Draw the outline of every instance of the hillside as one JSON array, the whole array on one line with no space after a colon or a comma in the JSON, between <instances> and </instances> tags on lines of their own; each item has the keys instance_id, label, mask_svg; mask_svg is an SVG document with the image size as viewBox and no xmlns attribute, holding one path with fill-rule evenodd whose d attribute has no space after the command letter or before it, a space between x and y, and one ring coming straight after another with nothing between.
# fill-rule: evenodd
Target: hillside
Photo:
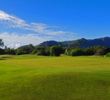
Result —
<instances>
[{"instance_id":1,"label":"hillside","mask_svg":"<svg viewBox=\"0 0 110 100\"><path fill-rule=\"evenodd\" d=\"M103 38L89 39L84 39L86 38L79 39L84 42L85 42L85 45L78 45L82 48L91 47L99 45L101 46L105 46L110 47L110 37L103 37ZM55 41L46 41L38 45L37 46L41 47L46 46L50 46L59 45L59 42ZM77 42L77 40L72 40L74 41L67 41L61 42L62 46L65 47L69 47L73 44Z\"/></svg>"}]
</instances>

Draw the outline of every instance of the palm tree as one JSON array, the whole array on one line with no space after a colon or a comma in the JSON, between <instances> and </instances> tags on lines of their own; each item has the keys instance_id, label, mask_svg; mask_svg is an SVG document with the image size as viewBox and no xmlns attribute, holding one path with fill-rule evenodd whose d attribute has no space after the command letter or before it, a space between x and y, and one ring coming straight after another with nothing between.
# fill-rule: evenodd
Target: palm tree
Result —
<instances>
[{"instance_id":1,"label":"palm tree","mask_svg":"<svg viewBox=\"0 0 110 100\"><path fill-rule=\"evenodd\" d=\"M78 45L85 45L86 43L80 39L79 39L71 46L74 48L78 47Z\"/></svg>"}]
</instances>

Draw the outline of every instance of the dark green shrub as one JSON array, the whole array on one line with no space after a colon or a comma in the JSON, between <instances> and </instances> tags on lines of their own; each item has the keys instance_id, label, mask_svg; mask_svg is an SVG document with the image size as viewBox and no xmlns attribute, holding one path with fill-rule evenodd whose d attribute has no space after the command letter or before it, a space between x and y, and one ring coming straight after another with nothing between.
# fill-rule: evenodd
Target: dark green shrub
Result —
<instances>
[{"instance_id":1,"label":"dark green shrub","mask_svg":"<svg viewBox=\"0 0 110 100\"><path fill-rule=\"evenodd\" d=\"M71 56L77 56L84 55L84 53L83 49L77 48L75 49L74 49L70 52Z\"/></svg>"},{"instance_id":2,"label":"dark green shrub","mask_svg":"<svg viewBox=\"0 0 110 100\"><path fill-rule=\"evenodd\" d=\"M106 54L106 57L110 57L110 52Z\"/></svg>"},{"instance_id":3,"label":"dark green shrub","mask_svg":"<svg viewBox=\"0 0 110 100\"><path fill-rule=\"evenodd\" d=\"M35 50L32 51L32 54L35 54L39 51L35 49Z\"/></svg>"},{"instance_id":4,"label":"dark green shrub","mask_svg":"<svg viewBox=\"0 0 110 100\"><path fill-rule=\"evenodd\" d=\"M45 55L48 56L50 55L50 48L49 47L45 49Z\"/></svg>"},{"instance_id":5,"label":"dark green shrub","mask_svg":"<svg viewBox=\"0 0 110 100\"><path fill-rule=\"evenodd\" d=\"M71 55L70 52L71 54L71 50L67 50L65 53L65 55Z\"/></svg>"},{"instance_id":6,"label":"dark green shrub","mask_svg":"<svg viewBox=\"0 0 110 100\"><path fill-rule=\"evenodd\" d=\"M16 54L16 50L14 49L6 49L5 52L7 54L15 55Z\"/></svg>"},{"instance_id":7,"label":"dark green shrub","mask_svg":"<svg viewBox=\"0 0 110 100\"><path fill-rule=\"evenodd\" d=\"M3 54L5 54L5 50L0 48L0 52L1 56Z\"/></svg>"},{"instance_id":8,"label":"dark green shrub","mask_svg":"<svg viewBox=\"0 0 110 100\"><path fill-rule=\"evenodd\" d=\"M24 49L17 49L16 55L28 54L28 52L23 50Z\"/></svg>"},{"instance_id":9,"label":"dark green shrub","mask_svg":"<svg viewBox=\"0 0 110 100\"><path fill-rule=\"evenodd\" d=\"M35 54L40 55L45 55L45 53L46 55L45 50L42 49L40 50Z\"/></svg>"},{"instance_id":10,"label":"dark green shrub","mask_svg":"<svg viewBox=\"0 0 110 100\"><path fill-rule=\"evenodd\" d=\"M84 49L84 55L94 55L94 50L91 48L88 48Z\"/></svg>"},{"instance_id":11,"label":"dark green shrub","mask_svg":"<svg viewBox=\"0 0 110 100\"><path fill-rule=\"evenodd\" d=\"M52 46L50 49L50 55L53 56L60 56L60 54L64 53L63 48L60 46Z\"/></svg>"},{"instance_id":12,"label":"dark green shrub","mask_svg":"<svg viewBox=\"0 0 110 100\"><path fill-rule=\"evenodd\" d=\"M95 55L97 55L101 56L105 54L105 53L104 49L100 48L101 49L97 49Z\"/></svg>"},{"instance_id":13,"label":"dark green shrub","mask_svg":"<svg viewBox=\"0 0 110 100\"><path fill-rule=\"evenodd\" d=\"M110 48L109 47L99 46L95 46L93 47L94 51L94 54L97 55L106 55L109 51L110 53Z\"/></svg>"}]
</instances>

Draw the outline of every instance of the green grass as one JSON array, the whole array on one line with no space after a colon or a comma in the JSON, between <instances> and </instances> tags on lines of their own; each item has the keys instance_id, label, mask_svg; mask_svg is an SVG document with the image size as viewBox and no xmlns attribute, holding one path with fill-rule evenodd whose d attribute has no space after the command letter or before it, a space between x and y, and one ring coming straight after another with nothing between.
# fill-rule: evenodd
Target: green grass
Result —
<instances>
[{"instance_id":1,"label":"green grass","mask_svg":"<svg viewBox=\"0 0 110 100\"><path fill-rule=\"evenodd\" d=\"M0 56L1 59L2 57L2 60L0 60L0 100L109 100L110 98L110 58L102 57L89 56L87 57L82 56L80 57L69 57L65 56L61 57L47 57L31 55L12 56L10 55L2 55L4 56Z\"/></svg>"}]
</instances>

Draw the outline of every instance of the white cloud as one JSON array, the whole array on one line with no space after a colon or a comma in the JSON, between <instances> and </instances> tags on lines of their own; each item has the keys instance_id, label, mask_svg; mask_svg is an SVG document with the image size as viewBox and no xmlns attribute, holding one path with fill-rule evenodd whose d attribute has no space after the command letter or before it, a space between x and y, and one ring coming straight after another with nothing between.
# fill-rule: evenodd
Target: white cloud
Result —
<instances>
[{"instance_id":1,"label":"white cloud","mask_svg":"<svg viewBox=\"0 0 110 100\"><path fill-rule=\"evenodd\" d=\"M56 31L53 29L58 27L52 26L50 26L46 24L42 23L28 23L25 21L13 15L8 14L3 11L0 10L0 24L3 25L4 25L9 28L17 28L27 30L34 32L33 34L26 34L10 33L6 32L0 33L0 38L3 39L4 42L6 46L13 48L16 48L20 46L25 45L31 44L36 45L44 41L51 40L49 39L54 40L60 41L64 40L67 40L69 36L69 40L74 33L70 32L60 31L62 30Z\"/></svg>"},{"instance_id":2,"label":"white cloud","mask_svg":"<svg viewBox=\"0 0 110 100\"><path fill-rule=\"evenodd\" d=\"M11 27L16 27L20 28L26 26L28 26L28 23L27 25L25 21L14 16L8 14L0 10L0 21L2 21L2 23L9 25Z\"/></svg>"},{"instance_id":3,"label":"white cloud","mask_svg":"<svg viewBox=\"0 0 110 100\"><path fill-rule=\"evenodd\" d=\"M8 14L3 11L0 10L0 20L1 24L5 24L6 25L9 27L14 28L18 28L22 29L29 30L33 31L39 34L55 35L62 35L67 33L71 33L72 32L59 31L55 31L52 29L56 27L48 26L47 24L41 23L28 23L25 21L15 16Z\"/></svg>"},{"instance_id":4,"label":"white cloud","mask_svg":"<svg viewBox=\"0 0 110 100\"><path fill-rule=\"evenodd\" d=\"M20 35L16 33L17 34L14 33L10 34L6 32L2 33L0 33L0 38L2 38L6 46L7 45L9 47L14 48L18 48L20 46L25 45L32 44L36 45L44 41L46 41L50 39L52 37L40 37L36 34L27 34L23 35L25 34Z\"/></svg>"}]
</instances>

